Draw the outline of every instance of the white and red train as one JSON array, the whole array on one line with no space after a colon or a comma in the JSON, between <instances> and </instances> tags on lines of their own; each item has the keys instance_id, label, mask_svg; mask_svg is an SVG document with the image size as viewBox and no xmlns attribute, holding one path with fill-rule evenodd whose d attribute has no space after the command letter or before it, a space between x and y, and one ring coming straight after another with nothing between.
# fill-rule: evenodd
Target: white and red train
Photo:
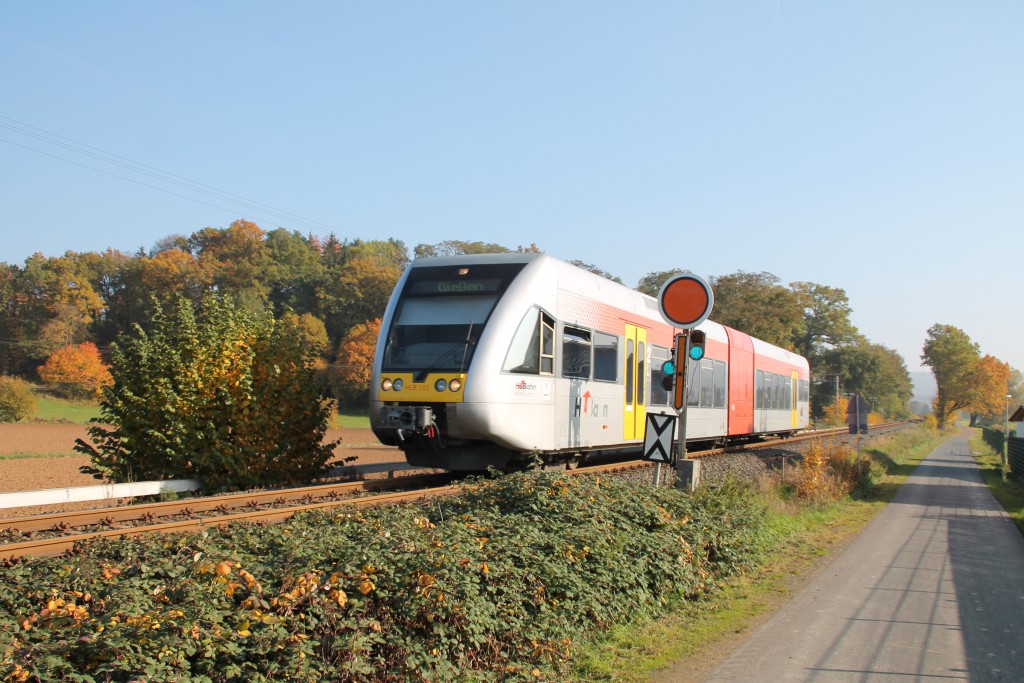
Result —
<instances>
[{"instance_id":1,"label":"white and red train","mask_svg":"<svg viewBox=\"0 0 1024 683\"><path fill-rule=\"evenodd\" d=\"M544 461L574 464L589 454L642 450L647 412L674 414L672 395L661 387L661 366L670 356L676 330L662 319L656 299L544 254L490 254L416 259L402 276L387 306L375 354L370 397L370 425L381 443L400 446L411 464L453 470L478 470L516 466L538 456ZM689 366L690 386L687 403L687 441L724 441L795 432L808 426L809 367L803 357L708 320L698 327L706 333L706 358Z\"/></svg>"}]
</instances>

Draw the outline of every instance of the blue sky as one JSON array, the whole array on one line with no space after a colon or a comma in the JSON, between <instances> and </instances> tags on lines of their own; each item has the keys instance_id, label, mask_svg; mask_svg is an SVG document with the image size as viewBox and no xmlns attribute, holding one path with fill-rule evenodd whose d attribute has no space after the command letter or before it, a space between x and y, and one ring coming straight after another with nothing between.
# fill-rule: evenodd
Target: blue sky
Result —
<instances>
[{"instance_id":1,"label":"blue sky","mask_svg":"<svg viewBox=\"0 0 1024 683\"><path fill-rule=\"evenodd\" d=\"M1024 2L1007 1L709 2L353 2L7 1L0 29L0 262L21 263L33 253L149 249L160 238L249 217L267 229L282 227L352 239L402 239L409 247L451 239L537 246L554 256L590 262L634 285L645 273L683 267L705 276L768 271L784 282L810 281L845 289L862 334L901 353L915 372L928 327L937 322L961 327L987 352L1024 371L1019 298L1024 188ZM214 197L180 185L201 182Z\"/></svg>"}]
</instances>

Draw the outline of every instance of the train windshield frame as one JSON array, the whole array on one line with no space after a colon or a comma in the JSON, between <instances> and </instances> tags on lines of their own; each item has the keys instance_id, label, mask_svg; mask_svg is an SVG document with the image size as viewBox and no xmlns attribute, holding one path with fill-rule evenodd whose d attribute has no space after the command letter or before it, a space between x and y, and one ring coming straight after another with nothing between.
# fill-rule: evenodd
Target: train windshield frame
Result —
<instances>
[{"instance_id":1,"label":"train windshield frame","mask_svg":"<svg viewBox=\"0 0 1024 683\"><path fill-rule=\"evenodd\" d=\"M467 372L479 338L493 310L511 282L526 264L488 264L413 268L407 279L394 314L384 350L382 370L386 372L414 372L418 381L423 381L430 372Z\"/></svg>"}]
</instances>

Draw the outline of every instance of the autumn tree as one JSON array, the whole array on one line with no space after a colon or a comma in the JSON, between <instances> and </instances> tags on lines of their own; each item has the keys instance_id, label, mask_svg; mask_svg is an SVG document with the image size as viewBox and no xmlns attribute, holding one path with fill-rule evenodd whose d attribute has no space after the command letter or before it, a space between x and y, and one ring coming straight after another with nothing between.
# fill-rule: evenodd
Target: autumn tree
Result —
<instances>
[{"instance_id":1,"label":"autumn tree","mask_svg":"<svg viewBox=\"0 0 1024 683\"><path fill-rule=\"evenodd\" d=\"M241 219L235 221L226 229L205 228L193 234L188 240L189 248L198 258L204 267L213 273L213 283L219 290L230 293L238 304L254 312L262 312L268 300L271 261L265 238L266 232L256 224L247 220Z\"/></svg>"},{"instance_id":2,"label":"autumn tree","mask_svg":"<svg viewBox=\"0 0 1024 683\"><path fill-rule=\"evenodd\" d=\"M333 456L333 444L322 442L331 415L314 378L313 357L294 326L275 323L270 316L253 314L235 305L232 299L208 293L197 308L187 297L179 296L170 311L160 306L146 329L137 325L132 333L114 344L112 352L113 384L104 390L100 423L89 429L92 444L80 440L76 449L91 456L91 474L119 481L172 478L198 478L207 490L224 490L274 485L308 483L322 472L324 465Z\"/></svg>"},{"instance_id":3,"label":"autumn tree","mask_svg":"<svg viewBox=\"0 0 1024 683\"><path fill-rule=\"evenodd\" d=\"M657 297L665 282L676 275L682 274L689 271L681 269L673 269L669 270L651 272L640 278L636 290L653 297Z\"/></svg>"},{"instance_id":4,"label":"autumn tree","mask_svg":"<svg viewBox=\"0 0 1024 683\"><path fill-rule=\"evenodd\" d=\"M377 318L362 324L355 325L341 342L338 349L332 383L335 388L335 393L341 405L347 408L366 408L375 350L381 327L381 319Z\"/></svg>"},{"instance_id":5,"label":"autumn tree","mask_svg":"<svg viewBox=\"0 0 1024 683\"><path fill-rule=\"evenodd\" d=\"M975 377L975 366L979 359L979 348L964 331L951 325L935 324L928 331L921 358L923 363L931 368L937 385L937 395L933 404L933 408L939 428L944 429L955 417L958 411L969 408L974 397L973 384Z\"/></svg>"},{"instance_id":6,"label":"autumn tree","mask_svg":"<svg viewBox=\"0 0 1024 683\"><path fill-rule=\"evenodd\" d=\"M509 253L515 251L499 244L474 241L447 240L436 244L420 244L415 247L414 254L416 258L443 256L450 256L474 254Z\"/></svg>"},{"instance_id":7,"label":"autumn tree","mask_svg":"<svg viewBox=\"0 0 1024 683\"><path fill-rule=\"evenodd\" d=\"M38 370L39 375L43 382L55 388L64 396L74 399L95 399L100 397L103 387L109 385L112 381L109 367L103 362L97 346L89 341L78 345L69 345L54 352Z\"/></svg>"},{"instance_id":8,"label":"autumn tree","mask_svg":"<svg viewBox=\"0 0 1024 683\"><path fill-rule=\"evenodd\" d=\"M588 263L578 259L574 259L567 262L577 267L617 283L623 284L622 280L595 265Z\"/></svg>"},{"instance_id":9,"label":"autumn tree","mask_svg":"<svg viewBox=\"0 0 1024 683\"><path fill-rule=\"evenodd\" d=\"M865 342L867 355L871 358L870 371L866 372L860 384L862 389L860 393L870 401L874 412L881 413L887 418L904 417L909 413L909 403L913 393L912 383L903 357L896 351L883 345Z\"/></svg>"},{"instance_id":10,"label":"autumn tree","mask_svg":"<svg viewBox=\"0 0 1024 683\"><path fill-rule=\"evenodd\" d=\"M208 263L203 263L191 253L178 247L181 241L169 241L165 248L152 250L148 255L139 253L120 264L105 295L106 307L102 320L96 331L98 340L108 345L135 325L145 326L154 316L157 306L170 304L178 296L184 294L197 303L205 292L213 288L213 274Z\"/></svg>"},{"instance_id":11,"label":"autumn tree","mask_svg":"<svg viewBox=\"0 0 1024 683\"><path fill-rule=\"evenodd\" d=\"M709 283L713 289L715 300L711 318L718 322L785 349L794 350L794 340L800 338L804 331L803 310L795 294L780 284L777 277L769 273L749 273L741 271L730 275L709 278Z\"/></svg>"},{"instance_id":12,"label":"autumn tree","mask_svg":"<svg viewBox=\"0 0 1024 683\"><path fill-rule=\"evenodd\" d=\"M1006 393L1014 397L1010 400L1020 403L1024 402L1024 376L1020 371L1015 368L1011 367L1010 372L1009 387Z\"/></svg>"},{"instance_id":13,"label":"autumn tree","mask_svg":"<svg viewBox=\"0 0 1024 683\"><path fill-rule=\"evenodd\" d=\"M990 355L985 355L978 359L974 367L972 383L973 393L969 407L971 415L971 426L977 426L982 419L990 419L996 416L1003 416L1011 380L1011 369L1009 365Z\"/></svg>"},{"instance_id":14,"label":"autumn tree","mask_svg":"<svg viewBox=\"0 0 1024 683\"><path fill-rule=\"evenodd\" d=\"M319 371L325 369L326 364L323 358L329 347L329 340L324 322L310 313L298 315L294 313L287 313L279 319L279 324L293 327L302 345L311 355L315 359L314 364Z\"/></svg>"},{"instance_id":15,"label":"autumn tree","mask_svg":"<svg viewBox=\"0 0 1024 683\"><path fill-rule=\"evenodd\" d=\"M797 305L803 310L803 324L800 333L794 340L795 351L812 360L826 349L838 347L855 342L857 335L856 329L850 321L851 308L845 290L809 282L795 282L790 284L790 289L794 294Z\"/></svg>"},{"instance_id":16,"label":"autumn tree","mask_svg":"<svg viewBox=\"0 0 1024 683\"><path fill-rule=\"evenodd\" d=\"M297 232L279 228L268 232L266 239L266 245L270 260L267 275L269 287L269 299L276 316L286 311L298 314L315 314L317 310L317 292L324 282L328 272L320 257L320 253L310 239L304 238Z\"/></svg>"},{"instance_id":17,"label":"autumn tree","mask_svg":"<svg viewBox=\"0 0 1024 683\"><path fill-rule=\"evenodd\" d=\"M58 344L65 341L61 332L42 334L58 315L64 319L58 325L68 330L82 331L94 323L104 308L105 303L93 287L87 263L76 253L68 252L62 257L46 257L38 253L27 259L23 268L19 269L14 279L12 295L18 308L15 319L18 327L17 336L25 342L21 348L24 361L44 359L58 348ZM73 343L85 340L72 338Z\"/></svg>"},{"instance_id":18,"label":"autumn tree","mask_svg":"<svg viewBox=\"0 0 1024 683\"><path fill-rule=\"evenodd\" d=\"M20 378L0 374L0 423L8 423L21 421L35 414L37 402L29 383Z\"/></svg>"},{"instance_id":19,"label":"autumn tree","mask_svg":"<svg viewBox=\"0 0 1024 683\"><path fill-rule=\"evenodd\" d=\"M396 263L372 257L353 258L343 268L335 281L326 285L321 294L332 303L326 305L328 312L324 319L329 333L335 339L344 338L350 329L369 320L382 317L392 293L402 274Z\"/></svg>"}]
</instances>

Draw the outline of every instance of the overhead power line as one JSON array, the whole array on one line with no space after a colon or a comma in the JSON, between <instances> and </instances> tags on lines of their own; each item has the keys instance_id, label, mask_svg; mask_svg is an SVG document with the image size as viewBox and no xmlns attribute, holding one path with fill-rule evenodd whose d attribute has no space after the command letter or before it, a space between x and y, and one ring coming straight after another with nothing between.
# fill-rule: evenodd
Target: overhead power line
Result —
<instances>
[{"instance_id":1,"label":"overhead power line","mask_svg":"<svg viewBox=\"0 0 1024 683\"><path fill-rule=\"evenodd\" d=\"M0 127L130 171L189 191L210 197L223 203L234 204L248 210L242 216L265 223L283 222L306 231L325 235L329 233L341 233L355 237L359 236L318 221L197 181L128 158L4 116L0 114ZM12 141L0 137L0 141L11 145L145 187L232 213L238 213L238 209L211 203L202 199L128 177Z\"/></svg>"}]
</instances>

